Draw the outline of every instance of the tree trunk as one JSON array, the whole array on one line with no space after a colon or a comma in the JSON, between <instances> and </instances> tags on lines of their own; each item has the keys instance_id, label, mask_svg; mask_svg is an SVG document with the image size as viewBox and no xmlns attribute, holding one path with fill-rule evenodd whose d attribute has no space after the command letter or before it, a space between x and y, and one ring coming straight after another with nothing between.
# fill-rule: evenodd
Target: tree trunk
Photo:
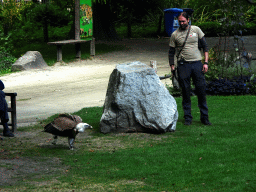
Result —
<instances>
[{"instance_id":1,"label":"tree trunk","mask_svg":"<svg viewBox=\"0 0 256 192\"><path fill-rule=\"evenodd\" d=\"M162 13L159 17L159 21L157 31L157 35L161 35L161 28L162 24L163 16Z\"/></svg>"},{"instance_id":2,"label":"tree trunk","mask_svg":"<svg viewBox=\"0 0 256 192\"><path fill-rule=\"evenodd\" d=\"M49 42L49 39L48 26L47 16L46 15L43 19L43 30L44 38L44 42Z\"/></svg>"},{"instance_id":3,"label":"tree trunk","mask_svg":"<svg viewBox=\"0 0 256 192\"><path fill-rule=\"evenodd\" d=\"M132 37L132 15L130 11L129 10L128 8L127 13L127 37L130 38Z\"/></svg>"},{"instance_id":4,"label":"tree trunk","mask_svg":"<svg viewBox=\"0 0 256 192\"><path fill-rule=\"evenodd\" d=\"M75 32L75 38L76 40L80 40L80 0L75 0L75 19L74 23L75 29L74 28Z\"/></svg>"},{"instance_id":5,"label":"tree trunk","mask_svg":"<svg viewBox=\"0 0 256 192\"><path fill-rule=\"evenodd\" d=\"M5 24L7 23L3 24L3 28L4 36L7 36L9 32L9 24Z\"/></svg>"},{"instance_id":6,"label":"tree trunk","mask_svg":"<svg viewBox=\"0 0 256 192\"><path fill-rule=\"evenodd\" d=\"M116 32L114 23L113 22L112 13L110 9L110 4L108 3L100 2L96 1L98 2L93 3L93 36L94 36L96 40L117 40L118 38L118 36Z\"/></svg>"},{"instance_id":7,"label":"tree trunk","mask_svg":"<svg viewBox=\"0 0 256 192\"><path fill-rule=\"evenodd\" d=\"M43 18L43 30L44 38L44 42L48 42L49 40L48 25L48 0L43 0L42 3L46 4L45 10L45 14Z\"/></svg>"}]
</instances>

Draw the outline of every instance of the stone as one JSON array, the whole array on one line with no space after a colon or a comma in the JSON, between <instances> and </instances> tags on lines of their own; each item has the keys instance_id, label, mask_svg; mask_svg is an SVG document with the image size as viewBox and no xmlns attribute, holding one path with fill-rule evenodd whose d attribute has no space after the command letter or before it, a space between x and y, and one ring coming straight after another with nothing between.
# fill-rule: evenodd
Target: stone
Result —
<instances>
[{"instance_id":1,"label":"stone","mask_svg":"<svg viewBox=\"0 0 256 192\"><path fill-rule=\"evenodd\" d=\"M104 110L100 122L100 132L105 133L115 132L122 133L135 132L158 133L171 132L175 131L178 118L178 114L176 101L170 94L155 72L155 70L140 62L134 62L130 63L118 64L111 74L110 77L104 105Z\"/></svg>"},{"instance_id":2,"label":"stone","mask_svg":"<svg viewBox=\"0 0 256 192\"><path fill-rule=\"evenodd\" d=\"M40 52L36 51L27 51L24 55L17 60L12 66L12 71L18 71L34 69L39 69L48 67L47 63L44 60Z\"/></svg>"}]
</instances>

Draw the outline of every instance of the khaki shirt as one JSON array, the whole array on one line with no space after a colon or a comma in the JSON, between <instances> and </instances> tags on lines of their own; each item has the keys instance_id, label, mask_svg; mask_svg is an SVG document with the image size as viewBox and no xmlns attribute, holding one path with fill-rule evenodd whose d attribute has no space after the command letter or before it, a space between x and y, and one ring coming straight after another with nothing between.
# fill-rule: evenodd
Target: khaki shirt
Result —
<instances>
[{"instance_id":1,"label":"khaki shirt","mask_svg":"<svg viewBox=\"0 0 256 192\"><path fill-rule=\"evenodd\" d=\"M179 56L178 61L182 59L183 59L186 61L195 61L203 59L200 51L198 48L198 38L200 39L205 35L199 27L195 26L191 26L191 27L186 43ZM183 44L185 40L186 36L188 32L188 29L183 31L184 30L177 29L177 30L173 32L170 38L170 41L169 46L172 47L176 48L175 51L175 56L174 58L175 62L174 62L177 67L177 55L182 47Z\"/></svg>"}]
</instances>

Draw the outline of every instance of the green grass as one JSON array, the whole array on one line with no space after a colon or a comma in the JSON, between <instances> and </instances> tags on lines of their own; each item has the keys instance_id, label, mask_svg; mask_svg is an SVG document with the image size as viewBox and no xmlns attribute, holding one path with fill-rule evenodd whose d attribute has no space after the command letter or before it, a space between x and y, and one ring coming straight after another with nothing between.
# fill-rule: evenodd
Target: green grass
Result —
<instances>
[{"instance_id":1,"label":"green grass","mask_svg":"<svg viewBox=\"0 0 256 192\"><path fill-rule=\"evenodd\" d=\"M157 32L157 25L148 24L146 23L142 23L144 24L140 24L132 25L132 38L148 38L157 37L156 30ZM127 38L127 25L125 24L120 24L116 29L118 36L122 38ZM163 28L162 26L162 30L163 32Z\"/></svg>"},{"instance_id":2,"label":"green grass","mask_svg":"<svg viewBox=\"0 0 256 192\"><path fill-rule=\"evenodd\" d=\"M19 137L15 138L16 142L11 139L2 141L2 147L6 154L0 152L0 156L16 157L39 158L59 158L65 167L60 174L49 174L35 181L39 183L46 183L42 186L33 184L34 179L28 176L27 182L12 186L0 186L0 189L15 189L27 191L68 191L72 190L77 191L220 191L256 191L256 185L255 172L256 150L255 138L256 96L207 96L210 119L214 126L205 126L200 123L200 116L196 97L192 97L192 113L194 120L192 126L184 126L181 98L176 98L179 112L179 119L177 125L177 131L173 133L157 134L134 133L128 134L99 134L99 123L102 112L102 107L86 108L76 113L94 127L94 131L87 131L84 137L79 135L76 140L77 149L69 152L66 141L54 147L47 143L51 136L44 133L38 133L38 142L33 142L28 138L19 145ZM23 128L22 132L33 132L41 130L42 126L37 125L32 128ZM54 116L42 122L43 125L51 121Z\"/></svg>"}]
</instances>

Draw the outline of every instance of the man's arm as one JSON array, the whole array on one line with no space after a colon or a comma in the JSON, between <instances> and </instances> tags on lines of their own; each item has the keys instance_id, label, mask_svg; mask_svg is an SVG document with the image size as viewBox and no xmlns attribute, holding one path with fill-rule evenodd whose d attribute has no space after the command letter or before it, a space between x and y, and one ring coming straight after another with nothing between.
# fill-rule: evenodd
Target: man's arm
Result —
<instances>
[{"instance_id":1,"label":"man's arm","mask_svg":"<svg viewBox=\"0 0 256 192\"><path fill-rule=\"evenodd\" d=\"M171 71L174 71L175 69L174 61L175 49L174 47L170 47L169 52L169 64L171 68Z\"/></svg>"},{"instance_id":2,"label":"man's arm","mask_svg":"<svg viewBox=\"0 0 256 192\"><path fill-rule=\"evenodd\" d=\"M206 42L205 37L203 37L200 39L199 40L201 44L203 49L205 62L204 61L203 70L202 70L205 74L208 70L208 61L209 59L208 46Z\"/></svg>"}]
</instances>

